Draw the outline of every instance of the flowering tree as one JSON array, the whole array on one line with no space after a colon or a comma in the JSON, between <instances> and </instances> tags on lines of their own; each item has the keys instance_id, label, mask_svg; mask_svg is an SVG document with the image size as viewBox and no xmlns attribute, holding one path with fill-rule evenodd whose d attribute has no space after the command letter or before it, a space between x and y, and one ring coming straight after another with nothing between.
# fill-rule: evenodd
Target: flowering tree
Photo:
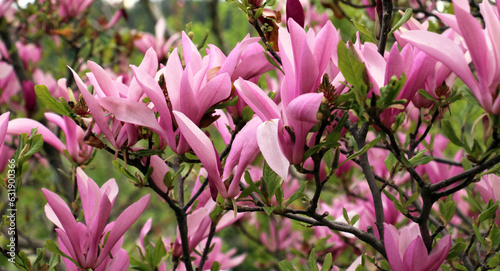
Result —
<instances>
[{"instance_id":1,"label":"flowering tree","mask_svg":"<svg viewBox=\"0 0 500 271\"><path fill-rule=\"evenodd\" d=\"M5 174L1 205L0 265L25 270L181 270L273 269L288 270L491 270L500 266L500 175L500 98L500 6L486 1L423 2L418 0L401 3L388 0L315 2L299 1L228 1L237 17L245 16L256 34L248 34L227 51L217 11L217 0L210 3L212 30L219 45L205 45L207 37L188 26L185 32L172 30L173 21L158 14L148 1L142 1L155 22L156 36L126 27L124 23L131 15L127 10L92 1L37 1L24 7L14 0L0 2L0 144L0 170ZM179 1L170 4L183 8L187 3ZM98 8L106 15L96 15Z\"/></svg>"}]
</instances>

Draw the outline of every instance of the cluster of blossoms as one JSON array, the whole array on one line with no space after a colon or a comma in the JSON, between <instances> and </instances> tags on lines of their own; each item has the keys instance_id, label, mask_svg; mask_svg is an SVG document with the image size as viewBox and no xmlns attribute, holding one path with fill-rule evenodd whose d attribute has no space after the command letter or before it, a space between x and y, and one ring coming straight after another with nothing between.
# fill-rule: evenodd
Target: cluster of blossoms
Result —
<instances>
[{"instance_id":1,"label":"cluster of blossoms","mask_svg":"<svg viewBox=\"0 0 500 271\"><path fill-rule=\"evenodd\" d=\"M434 13L448 28L440 34L428 31L430 22L406 18L394 31L394 42L386 52L384 43L375 44L357 34L354 42L344 42L340 30L311 4L288 0L285 6L286 18L280 27L280 11L265 8L261 0L238 3L261 35L258 39L246 36L227 54L211 43L202 54L188 32L176 33L165 39L167 21L160 19L156 25L156 36L139 32L131 43L145 55L139 65L120 65L119 72L92 61L69 67L71 76L57 80L37 67L43 48L24 42L0 42L0 105L21 112L20 117L9 112L0 115L0 171L11 157L23 162L34 147L35 134L42 135L44 143L65 156L75 183L71 207L56 192L43 188L46 216L56 227L58 249L68 270L127 270L131 264L135 268L193 270L193 264L204 270L237 268L248 255L233 248L228 250L216 233L228 227L238 228L282 261L277 265L283 270L295 264L293 255L303 250L308 253L298 262L313 269L346 267L354 271L361 265L369 269L366 258L379 268L398 270L438 270L459 265L473 271L475 266L494 267L500 248L499 214L500 180L497 174L500 120L500 38L500 7L485 1L478 5L485 29L474 16L466 0L453 0L454 14ZM100 187L84 171L92 162L95 152L108 152L114 155L114 165L137 187L155 193L163 205L173 211L177 225L176 238L162 237L156 243L146 238L155 225L152 217L143 225L137 244L138 261L123 248L124 235L146 209L150 199L149 193L129 206L111 222L112 208L118 195L118 185L113 178ZM483 107L472 128L483 125L482 144L475 137L457 136L446 115L457 101ZM81 15L93 3L89 1L51 1L44 4L56 9L62 22ZM292 219L313 226L311 241L292 226ZM464 238L472 243L479 241L474 263L467 253L456 252L465 245ZM5 24L11 21L12 1L0 4L0 17ZM383 1L377 1L376 10L366 10L376 24L385 20L380 14ZM98 26L103 30L110 29L124 14L118 11L109 21ZM35 119L36 111L43 105L54 111ZM409 5L430 12L434 6L416 2ZM54 159L40 154L34 157L46 165ZM255 212L265 213L271 218L264 225ZM259 234L245 232L244 224L251 224ZM10 103L21 92L24 104ZM343 14L339 6L334 6L335 17ZM389 33L383 29L374 41ZM274 267L261 261L262 268Z\"/></svg>"}]
</instances>

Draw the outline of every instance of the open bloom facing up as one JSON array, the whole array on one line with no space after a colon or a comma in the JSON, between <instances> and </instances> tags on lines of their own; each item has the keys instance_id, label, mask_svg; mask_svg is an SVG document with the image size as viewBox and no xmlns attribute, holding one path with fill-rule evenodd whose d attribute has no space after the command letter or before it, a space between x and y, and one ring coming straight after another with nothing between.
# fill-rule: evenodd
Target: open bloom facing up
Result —
<instances>
[{"instance_id":1,"label":"open bloom facing up","mask_svg":"<svg viewBox=\"0 0 500 271\"><path fill-rule=\"evenodd\" d=\"M449 252L451 244L451 236L447 235L439 240L430 253L429 254L420 234L420 231L417 224L413 223L399 231L392 225L384 223L385 234L384 241L388 260L392 270L405 271L437 271L446 258Z\"/></svg>"},{"instance_id":2,"label":"open bloom facing up","mask_svg":"<svg viewBox=\"0 0 500 271\"><path fill-rule=\"evenodd\" d=\"M60 249L74 260L64 259L65 263L69 270L86 270L90 268L94 270L127 270L129 264L128 254L121 246L123 242L123 235L137 219L146 207L149 201L149 195L145 196L130 206L113 222L106 224L109 217L115 199L118 193L118 188L115 180L111 179L100 188L96 183L85 174L81 168L77 168L77 182L86 224L76 221L69 207L58 195L46 189L41 189L48 203L45 207L46 216L57 226L56 232L58 233Z\"/></svg>"}]
</instances>

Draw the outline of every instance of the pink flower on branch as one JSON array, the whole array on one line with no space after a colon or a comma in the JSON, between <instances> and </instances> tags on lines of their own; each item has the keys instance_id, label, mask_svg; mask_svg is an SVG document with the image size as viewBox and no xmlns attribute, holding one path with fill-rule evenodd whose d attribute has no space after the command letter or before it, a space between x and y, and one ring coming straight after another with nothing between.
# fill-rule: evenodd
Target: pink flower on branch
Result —
<instances>
[{"instance_id":1,"label":"pink flower on branch","mask_svg":"<svg viewBox=\"0 0 500 271\"><path fill-rule=\"evenodd\" d=\"M451 40L441 35L434 33L421 30L409 31L401 35L401 38L433 57L444 64L456 74L472 91L485 111L496 115L500 115L500 100L497 93L500 85L500 41L497 36L500 30L500 17L493 7L488 1L484 1L480 6L481 13L485 19L486 28L484 30L481 25L471 13L468 1L460 0L453 0L454 8L456 16L454 18L448 15L440 15L443 20L449 24L452 29L463 37L477 74L477 80L474 76L470 69L464 53L458 45Z\"/></svg>"},{"instance_id":2,"label":"pink flower on branch","mask_svg":"<svg viewBox=\"0 0 500 271\"><path fill-rule=\"evenodd\" d=\"M405 227L400 232L392 225L384 223L385 234L384 235L384 243L386 250L388 260L392 270L405 271L437 271L446 258L449 252L451 244L451 236L447 235L440 239L430 252L428 252L420 234L420 231L417 224L413 223Z\"/></svg>"},{"instance_id":3,"label":"pink flower on branch","mask_svg":"<svg viewBox=\"0 0 500 271\"><path fill-rule=\"evenodd\" d=\"M124 234L145 209L149 201L149 194L145 196L130 206L113 222L106 224L109 218L114 201L118 193L118 187L113 178L100 187L83 172L82 168L77 168L77 182L86 224L76 221L69 207L58 195L46 189L41 189L48 203L45 207L46 216L57 226L56 232L58 233L60 249L73 260L65 259L66 266L71 270L79 269L108 270L126 270L128 266L128 254L121 248Z\"/></svg>"}]
</instances>

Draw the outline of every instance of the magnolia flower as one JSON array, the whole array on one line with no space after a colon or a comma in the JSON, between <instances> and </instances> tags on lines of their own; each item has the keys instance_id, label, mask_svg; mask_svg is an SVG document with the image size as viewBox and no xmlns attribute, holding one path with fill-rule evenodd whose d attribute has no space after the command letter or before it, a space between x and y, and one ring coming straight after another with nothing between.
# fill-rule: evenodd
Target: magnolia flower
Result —
<instances>
[{"instance_id":1,"label":"magnolia flower","mask_svg":"<svg viewBox=\"0 0 500 271\"><path fill-rule=\"evenodd\" d=\"M68 159L73 162L79 165L84 164L91 156L93 149L94 148L84 143L84 130L68 117L59 115L52 113L45 113L45 117L52 123L56 124L64 133L65 137L65 143L62 142L52 131L42 124L32 119L22 118L15 119L10 121L7 133L11 135L18 135L24 133L30 133L32 129L37 128L37 133L42 134L45 143L49 144L64 155L66 150L69 155Z\"/></svg>"},{"instance_id":2,"label":"magnolia flower","mask_svg":"<svg viewBox=\"0 0 500 271\"><path fill-rule=\"evenodd\" d=\"M446 258L450 249L451 243L451 236L447 235L440 239L430 252L428 252L421 236L418 224L413 223L405 227L400 231L399 231L392 225L384 223L385 234L384 235L384 243L388 260L392 270L405 271L434 271L438 270L443 262Z\"/></svg>"},{"instance_id":3,"label":"magnolia flower","mask_svg":"<svg viewBox=\"0 0 500 271\"><path fill-rule=\"evenodd\" d=\"M76 17L82 13L92 4L93 0L60 0L58 1L59 5L59 15L63 18L67 19L68 18L72 18Z\"/></svg>"},{"instance_id":4,"label":"magnolia flower","mask_svg":"<svg viewBox=\"0 0 500 271\"><path fill-rule=\"evenodd\" d=\"M165 41L165 36L167 31L167 27L166 22L164 18L160 18L157 22L155 26L155 35L148 33L139 33L139 39L134 40L134 44L137 49L145 54L151 47L155 50L159 60L166 60L170 49L179 39L181 37L180 33L176 33L172 35Z\"/></svg>"},{"instance_id":5,"label":"magnolia flower","mask_svg":"<svg viewBox=\"0 0 500 271\"><path fill-rule=\"evenodd\" d=\"M85 174L81 168L77 168L77 183L82 205L85 220L85 224L76 221L70 209L58 195L46 189L41 189L48 203L45 207L46 216L56 225L59 239L59 248L73 260L65 259L65 264L69 270L84 270L88 269L99 270L128 270L128 253L121 248L124 234L145 209L149 201L149 194L145 196L130 206L113 222L106 225L109 218L114 201L118 193L118 187L114 179L110 179L100 189L96 183Z\"/></svg>"},{"instance_id":6,"label":"magnolia flower","mask_svg":"<svg viewBox=\"0 0 500 271\"><path fill-rule=\"evenodd\" d=\"M323 93L309 93L301 95L297 97L287 104L282 103L281 108L277 105L257 85L253 83L239 78L234 84L240 96L255 112L258 117L264 122L258 127L257 134L257 142L262 153L270 167L286 181L290 163L295 164L301 164L304 153L304 149L309 131L318 122L317 117L317 112L323 97Z\"/></svg>"},{"instance_id":7,"label":"magnolia flower","mask_svg":"<svg viewBox=\"0 0 500 271\"><path fill-rule=\"evenodd\" d=\"M493 7L488 1L484 1L480 6L480 10L485 22L486 27L484 30L481 25L470 12L469 2L465 0L453 0L456 17L445 16L441 15L453 30L462 36L464 40L476 71L477 79L474 76L470 69L465 55L459 46L449 39L441 35L434 33L421 30L409 31L401 35L401 38L433 57L437 60L441 62L454 72L472 91L485 111L496 115L500 115L500 100L497 94L500 83L500 41L497 36L500 30L500 17Z\"/></svg>"}]
</instances>

